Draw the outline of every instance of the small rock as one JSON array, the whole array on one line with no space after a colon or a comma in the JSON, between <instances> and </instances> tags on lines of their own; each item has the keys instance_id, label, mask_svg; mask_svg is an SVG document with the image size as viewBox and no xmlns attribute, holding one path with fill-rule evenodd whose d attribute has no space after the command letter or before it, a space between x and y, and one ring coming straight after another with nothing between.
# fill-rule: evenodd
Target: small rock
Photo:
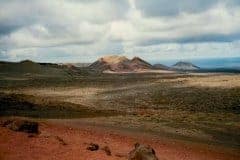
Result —
<instances>
[{"instance_id":1,"label":"small rock","mask_svg":"<svg viewBox=\"0 0 240 160\"><path fill-rule=\"evenodd\" d=\"M104 146L102 149L104 152L105 150L106 155L111 156L111 151L109 147L108 146Z\"/></svg>"},{"instance_id":2,"label":"small rock","mask_svg":"<svg viewBox=\"0 0 240 160\"><path fill-rule=\"evenodd\" d=\"M67 144L61 137L57 136L54 137L59 141L61 145L67 145Z\"/></svg>"},{"instance_id":3,"label":"small rock","mask_svg":"<svg viewBox=\"0 0 240 160\"><path fill-rule=\"evenodd\" d=\"M28 137L30 138L34 138L38 136L35 134L29 134Z\"/></svg>"},{"instance_id":4,"label":"small rock","mask_svg":"<svg viewBox=\"0 0 240 160\"><path fill-rule=\"evenodd\" d=\"M154 149L152 148L148 145L142 145L138 143L136 143L135 146L134 150L132 150L129 154L128 160L158 160L158 158L156 157Z\"/></svg>"},{"instance_id":5,"label":"small rock","mask_svg":"<svg viewBox=\"0 0 240 160\"><path fill-rule=\"evenodd\" d=\"M90 143L88 147L87 146L87 150L93 151L97 151L99 149L99 145L98 144Z\"/></svg>"},{"instance_id":6,"label":"small rock","mask_svg":"<svg viewBox=\"0 0 240 160\"><path fill-rule=\"evenodd\" d=\"M116 153L115 156L121 158L127 158L129 156L127 154L121 153Z\"/></svg>"}]
</instances>

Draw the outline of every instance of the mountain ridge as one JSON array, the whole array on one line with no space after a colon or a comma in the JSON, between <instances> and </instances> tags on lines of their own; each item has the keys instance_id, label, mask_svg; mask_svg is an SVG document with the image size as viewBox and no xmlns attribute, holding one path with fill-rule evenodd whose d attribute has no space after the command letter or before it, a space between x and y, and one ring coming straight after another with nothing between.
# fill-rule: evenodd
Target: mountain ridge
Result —
<instances>
[{"instance_id":1,"label":"mountain ridge","mask_svg":"<svg viewBox=\"0 0 240 160\"><path fill-rule=\"evenodd\" d=\"M121 72L126 71L124 72L133 71L148 69L152 69L153 68L151 64L138 57L135 57L131 59L129 59L124 56L119 56L113 55L115 56L105 56L100 58L89 66L90 68L103 71L108 71Z\"/></svg>"}]
</instances>

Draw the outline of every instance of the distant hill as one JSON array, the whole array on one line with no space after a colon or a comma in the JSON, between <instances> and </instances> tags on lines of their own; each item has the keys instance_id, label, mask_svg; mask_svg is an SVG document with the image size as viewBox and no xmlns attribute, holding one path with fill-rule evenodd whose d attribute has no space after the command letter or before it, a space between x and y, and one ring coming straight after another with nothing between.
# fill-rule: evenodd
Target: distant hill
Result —
<instances>
[{"instance_id":1,"label":"distant hill","mask_svg":"<svg viewBox=\"0 0 240 160\"><path fill-rule=\"evenodd\" d=\"M167 70L171 68L167 66L162 64L154 64L153 67L155 69Z\"/></svg>"},{"instance_id":2,"label":"distant hill","mask_svg":"<svg viewBox=\"0 0 240 160\"><path fill-rule=\"evenodd\" d=\"M72 66L80 68L84 68L89 66L91 63L60 63L57 65L66 66Z\"/></svg>"},{"instance_id":3,"label":"distant hill","mask_svg":"<svg viewBox=\"0 0 240 160\"><path fill-rule=\"evenodd\" d=\"M51 76L60 76L60 77L64 76L68 76L68 74L65 70L58 68L58 66L53 64L49 64L45 63L46 64L36 63L35 62L28 60L23 60L25 61L17 62L1 62L0 65L0 73L4 73L10 75L26 75Z\"/></svg>"},{"instance_id":4,"label":"distant hill","mask_svg":"<svg viewBox=\"0 0 240 160\"><path fill-rule=\"evenodd\" d=\"M124 56L117 56L113 55L115 56L106 56L99 59L90 65L89 67L92 69L104 71L110 71L119 72L124 71L126 72L139 70L144 69L152 69L152 65L138 57L135 57L132 59L131 60L127 58Z\"/></svg>"},{"instance_id":5,"label":"distant hill","mask_svg":"<svg viewBox=\"0 0 240 160\"><path fill-rule=\"evenodd\" d=\"M201 68L189 62L185 62L179 61L181 62L178 62L171 67L172 69L179 70L188 70L189 71L198 70Z\"/></svg>"},{"instance_id":6,"label":"distant hill","mask_svg":"<svg viewBox=\"0 0 240 160\"><path fill-rule=\"evenodd\" d=\"M30 73L34 73L38 74L42 72L43 72L43 67L39 64L29 60L23 60L25 61L17 62L0 62L0 72L3 73L9 73L20 74L24 73L25 74Z\"/></svg>"},{"instance_id":7,"label":"distant hill","mask_svg":"<svg viewBox=\"0 0 240 160\"><path fill-rule=\"evenodd\" d=\"M25 61L17 62L0 62L0 73L5 75L12 76L17 76L22 75L34 77L38 76L39 77L43 77L41 76L48 77L53 77L66 78L70 77L75 74L81 74L84 72L84 74L87 74L87 71L82 71L82 70L76 68L76 67L69 65L60 65L52 63L38 63L28 60L23 60Z\"/></svg>"},{"instance_id":8,"label":"distant hill","mask_svg":"<svg viewBox=\"0 0 240 160\"><path fill-rule=\"evenodd\" d=\"M72 63L75 67L84 68L84 67L88 67L91 63Z\"/></svg>"}]
</instances>

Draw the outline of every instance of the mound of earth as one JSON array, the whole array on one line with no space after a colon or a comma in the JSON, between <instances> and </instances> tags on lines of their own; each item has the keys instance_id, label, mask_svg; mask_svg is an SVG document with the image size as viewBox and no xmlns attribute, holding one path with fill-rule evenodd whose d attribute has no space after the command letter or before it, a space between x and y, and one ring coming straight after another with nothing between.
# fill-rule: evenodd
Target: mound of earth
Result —
<instances>
[{"instance_id":1,"label":"mound of earth","mask_svg":"<svg viewBox=\"0 0 240 160\"><path fill-rule=\"evenodd\" d=\"M173 69L180 70L198 70L201 68L189 62L185 62L179 61L181 62L178 62L172 66Z\"/></svg>"},{"instance_id":2,"label":"mound of earth","mask_svg":"<svg viewBox=\"0 0 240 160\"><path fill-rule=\"evenodd\" d=\"M104 71L125 72L135 71L143 69L152 69L152 65L138 57L134 57L133 59L129 59L124 56L106 56L99 59L95 62L93 63L89 66L91 69Z\"/></svg>"}]
</instances>

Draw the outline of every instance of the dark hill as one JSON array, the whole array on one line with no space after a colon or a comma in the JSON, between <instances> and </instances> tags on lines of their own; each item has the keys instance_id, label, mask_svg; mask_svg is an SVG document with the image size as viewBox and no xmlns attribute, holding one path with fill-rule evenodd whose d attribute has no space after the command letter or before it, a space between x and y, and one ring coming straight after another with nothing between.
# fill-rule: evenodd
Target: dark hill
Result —
<instances>
[{"instance_id":1,"label":"dark hill","mask_svg":"<svg viewBox=\"0 0 240 160\"><path fill-rule=\"evenodd\" d=\"M153 67L155 69L168 70L170 68L168 66L161 64L154 64Z\"/></svg>"},{"instance_id":2,"label":"dark hill","mask_svg":"<svg viewBox=\"0 0 240 160\"><path fill-rule=\"evenodd\" d=\"M172 66L172 69L181 70L190 70L188 71L194 70L198 70L201 68L189 62L185 62L179 61L181 62L178 62Z\"/></svg>"},{"instance_id":3,"label":"dark hill","mask_svg":"<svg viewBox=\"0 0 240 160\"><path fill-rule=\"evenodd\" d=\"M69 72L72 72L69 70L63 69L63 68L58 66L58 65L43 63L36 63L32 61L28 60L23 60L25 61L17 62L0 62L0 73L3 74L11 76L27 75L30 76L41 76L60 77L65 77L69 76Z\"/></svg>"}]
</instances>

